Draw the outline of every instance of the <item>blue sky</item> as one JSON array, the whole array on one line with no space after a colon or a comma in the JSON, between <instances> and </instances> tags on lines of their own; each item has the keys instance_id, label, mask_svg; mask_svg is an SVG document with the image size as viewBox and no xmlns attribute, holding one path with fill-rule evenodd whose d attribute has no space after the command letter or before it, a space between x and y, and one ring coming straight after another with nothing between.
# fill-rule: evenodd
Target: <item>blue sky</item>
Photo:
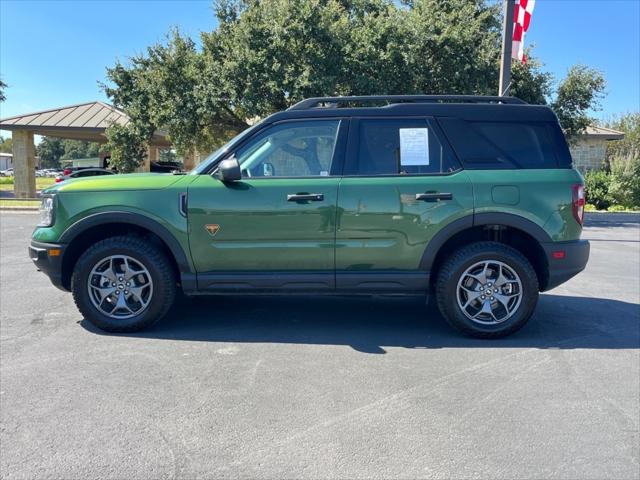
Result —
<instances>
[{"instance_id":1,"label":"blue sky","mask_svg":"<svg viewBox=\"0 0 640 480\"><path fill-rule=\"evenodd\" d=\"M105 67L112 65L117 57L121 59L143 51L146 46L163 39L170 27L176 26L196 39L199 32L214 29L215 21L209 0L112 0L58 1L0 0L0 75L10 87L7 91L7 101L0 105L0 116L3 117L98 99L107 100L98 85L98 81L104 80ZM605 73L608 85L602 111L595 114L599 118L622 112L640 110L640 0L538 0L526 42L536 44L534 53L557 78L563 77L570 65L580 62L599 69Z\"/></svg>"}]
</instances>

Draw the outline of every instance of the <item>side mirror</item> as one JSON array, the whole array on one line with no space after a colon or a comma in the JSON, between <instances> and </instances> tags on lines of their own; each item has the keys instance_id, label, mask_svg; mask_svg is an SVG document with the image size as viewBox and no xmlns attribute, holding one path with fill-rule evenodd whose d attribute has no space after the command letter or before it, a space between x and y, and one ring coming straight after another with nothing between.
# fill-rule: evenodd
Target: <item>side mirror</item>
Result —
<instances>
[{"instance_id":1,"label":"side mirror","mask_svg":"<svg viewBox=\"0 0 640 480\"><path fill-rule=\"evenodd\" d=\"M235 157L231 157L231 158L224 160L219 164L217 169L214 174L214 176L223 182L233 182L241 180L241 171L240 166L238 161Z\"/></svg>"}]
</instances>

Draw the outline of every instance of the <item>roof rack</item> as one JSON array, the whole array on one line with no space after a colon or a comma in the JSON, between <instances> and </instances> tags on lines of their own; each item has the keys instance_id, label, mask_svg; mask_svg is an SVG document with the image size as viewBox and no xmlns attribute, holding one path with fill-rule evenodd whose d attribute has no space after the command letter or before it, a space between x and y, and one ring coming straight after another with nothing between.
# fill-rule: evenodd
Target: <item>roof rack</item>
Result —
<instances>
[{"instance_id":1,"label":"roof rack","mask_svg":"<svg viewBox=\"0 0 640 480\"><path fill-rule=\"evenodd\" d=\"M288 110L302 110L314 108L338 108L342 105L350 103L364 103L389 102L389 104L406 103L488 103L511 104L527 104L524 101L516 97L494 96L465 95L374 95L372 96L350 96L328 97L317 97L305 99L291 106Z\"/></svg>"}]
</instances>

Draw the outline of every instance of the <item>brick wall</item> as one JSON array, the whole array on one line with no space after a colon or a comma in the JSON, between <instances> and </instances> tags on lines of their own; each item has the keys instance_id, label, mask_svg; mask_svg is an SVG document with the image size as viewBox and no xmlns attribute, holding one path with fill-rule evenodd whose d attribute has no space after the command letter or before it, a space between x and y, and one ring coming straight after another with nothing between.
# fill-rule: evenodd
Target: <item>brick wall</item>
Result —
<instances>
[{"instance_id":1,"label":"brick wall","mask_svg":"<svg viewBox=\"0 0 640 480\"><path fill-rule=\"evenodd\" d=\"M602 167L605 157L607 142L606 140L594 138L580 138L575 144L570 146L574 167L583 172L587 170L598 169Z\"/></svg>"}]
</instances>

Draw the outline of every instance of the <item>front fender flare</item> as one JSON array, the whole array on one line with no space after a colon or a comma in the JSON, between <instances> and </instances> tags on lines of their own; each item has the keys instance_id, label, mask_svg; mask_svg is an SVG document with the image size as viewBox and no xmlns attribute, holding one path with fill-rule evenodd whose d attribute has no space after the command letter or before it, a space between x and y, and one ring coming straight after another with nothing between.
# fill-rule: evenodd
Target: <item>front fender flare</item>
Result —
<instances>
[{"instance_id":1,"label":"front fender flare","mask_svg":"<svg viewBox=\"0 0 640 480\"><path fill-rule=\"evenodd\" d=\"M104 224L113 223L129 224L139 226L146 229L158 236L165 244L171 252L181 273L193 273L188 260L188 257L180 243L172 233L165 227L157 221L150 218L142 214L128 211L109 211L96 213L80 219L65 230L60 237L59 242L66 244L71 243L77 236L91 228Z\"/></svg>"}]
</instances>

